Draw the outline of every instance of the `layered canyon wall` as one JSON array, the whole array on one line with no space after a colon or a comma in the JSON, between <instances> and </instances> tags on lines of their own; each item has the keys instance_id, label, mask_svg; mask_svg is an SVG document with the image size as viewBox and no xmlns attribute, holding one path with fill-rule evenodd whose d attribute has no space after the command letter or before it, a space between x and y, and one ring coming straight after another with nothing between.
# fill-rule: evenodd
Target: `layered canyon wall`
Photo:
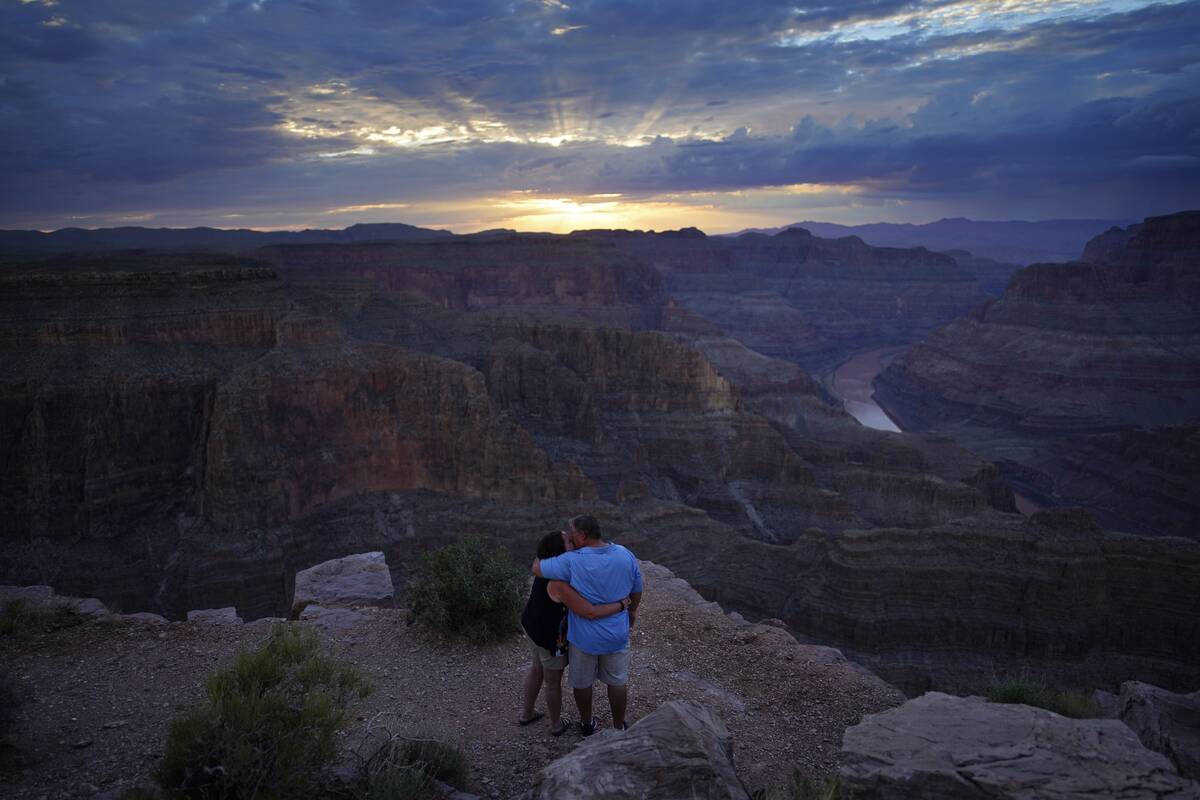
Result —
<instances>
[{"instance_id":1,"label":"layered canyon wall","mask_svg":"<svg viewBox=\"0 0 1200 800\"><path fill-rule=\"evenodd\" d=\"M1095 261L1032 265L1014 276L1003 297L941 328L898 358L876 381L877 397L907 429L951 432L961 443L1000 463L1027 494L1048 505L1087 505L1107 524L1132 532L1200 536L1200 505L1192 488L1200 459L1194 434L1200 409L1200 211L1149 219L1127 231L1110 231L1091 243L1084 252Z\"/></svg>"},{"instance_id":2,"label":"layered canyon wall","mask_svg":"<svg viewBox=\"0 0 1200 800\"><path fill-rule=\"evenodd\" d=\"M247 617L281 613L296 570L350 552L384 549L401 585L422 551L471 532L506 543L523 564L539 533L584 510L598 514L612 536L676 570L709 596L754 615L784 618L797 632L846 647L905 685L969 683L1012 665L1085 665L1097 679L1140 677L1174 687L1195 679L1195 629L1161 621L1196 617L1196 558L1188 542L1128 540L1142 555L1119 582L1103 551L1111 537L1090 529L1086 556L1044 557L1058 539L1076 540L1081 522L1048 517L1032 528L1018 516L996 467L940 437L872 432L826 401L810 376L793 362L754 351L669 293L670 271L610 242L540 237L489 255L477 240L453 263L410 262L404 245L271 249L257 263L223 257L143 254L83 265L79 260L4 271L0 487L5 523L0 582L48 584L135 610L168 612L234 604ZM873 254L867 282L924 255ZM1121 623L1129 635L1100 632L1092 618L1065 610L1084 607ZM1164 590L1150 599L1112 588L1145 580ZM784 271L784 255L763 242L762 271ZM710 244L684 233L688 247L719 254ZM945 647L946 629L966 631ZM797 267L839 274L839 266Z\"/></svg>"}]
</instances>

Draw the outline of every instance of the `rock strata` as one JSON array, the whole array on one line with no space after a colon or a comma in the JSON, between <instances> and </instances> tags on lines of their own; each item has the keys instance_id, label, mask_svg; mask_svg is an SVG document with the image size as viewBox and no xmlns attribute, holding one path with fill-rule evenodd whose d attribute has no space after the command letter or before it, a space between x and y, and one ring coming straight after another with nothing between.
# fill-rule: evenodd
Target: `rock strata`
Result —
<instances>
[{"instance_id":1,"label":"rock strata","mask_svg":"<svg viewBox=\"0 0 1200 800\"><path fill-rule=\"evenodd\" d=\"M993 704L977 697L962 698L931 692L896 709L869 716L844 734L840 775L843 789L858 799L976 800L1052 798L1079 800L1101 797L1118 797L1133 800L1192 800L1200 796L1200 785L1177 774L1166 758L1143 747L1129 729L1114 720L1073 720L1030 706Z\"/></svg>"}]
</instances>

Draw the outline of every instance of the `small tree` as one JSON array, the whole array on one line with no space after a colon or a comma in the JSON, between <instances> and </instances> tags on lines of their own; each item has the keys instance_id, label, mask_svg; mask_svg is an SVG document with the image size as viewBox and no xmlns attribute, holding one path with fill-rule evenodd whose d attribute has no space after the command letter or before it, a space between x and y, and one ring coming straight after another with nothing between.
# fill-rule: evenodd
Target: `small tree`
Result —
<instances>
[{"instance_id":1,"label":"small tree","mask_svg":"<svg viewBox=\"0 0 1200 800\"><path fill-rule=\"evenodd\" d=\"M527 575L514 564L507 551L500 547L487 545L476 536L425 553L406 594L411 623L416 622L438 633L463 637L476 642L496 641L507 637L517 629Z\"/></svg>"},{"instance_id":2,"label":"small tree","mask_svg":"<svg viewBox=\"0 0 1200 800\"><path fill-rule=\"evenodd\" d=\"M172 723L162 761L156 777L167 796L219 800L242 798L290 798L311 796L317 773L336 756L335 733L346 720L346 709L352 699L367 695L369 688L360 672L324 653L315 632L294 625L275 627L269 642L258 651L240 653L231 667L213 672L207 680L207 698L201 706Z\"/></svg>"}]
</instances>

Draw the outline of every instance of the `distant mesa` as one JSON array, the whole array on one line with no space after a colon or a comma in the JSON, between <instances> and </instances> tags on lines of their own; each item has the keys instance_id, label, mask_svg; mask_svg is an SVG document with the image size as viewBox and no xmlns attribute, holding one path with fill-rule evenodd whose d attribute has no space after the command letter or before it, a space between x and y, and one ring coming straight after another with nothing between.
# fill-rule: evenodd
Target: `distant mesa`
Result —
<instances>
[{"instance_id":1,"label":"distant mesa","mask_svg":"<svg viewBox=\"0 0 1200 800\"><path fill-rule=\"evenodd\" d=\"M978 221L960 217L943 219L925 224L875 223L849 226L832 223L805 221L773 228L751 228L728 235L734 237L750 232L775 234L788 229L803 228L816 236L834 238L856 235L873 246L898 247L923 246L935 251L965 250L975 256L999 262L1026 265L1031 263L1068 261L1078 258L1083 247L1090 239L1114 227L1123 227L1133 224L1137 220L1106 220Z\"/></svg>"},{"instance_id":2,"label":"distant mesa","mask_svg":"<svg viewBox=\"0 0 1200 800\"><path fill-rule=\"evenodd\" d=\"M132 227L93 229L69 228L46 233L26 230L0 230L0 253L8 256L21 255L32 256L66 252L141 249L205 249L240 250L277 244L346 243L380 240L407 241L426 241L450 238L454 235L448 231L427 229L401 223L365 223L339 230L309 229L298 231L263 231L244 229L221 229L202 227L184 229Z\"/></svg>"}]
</instances>

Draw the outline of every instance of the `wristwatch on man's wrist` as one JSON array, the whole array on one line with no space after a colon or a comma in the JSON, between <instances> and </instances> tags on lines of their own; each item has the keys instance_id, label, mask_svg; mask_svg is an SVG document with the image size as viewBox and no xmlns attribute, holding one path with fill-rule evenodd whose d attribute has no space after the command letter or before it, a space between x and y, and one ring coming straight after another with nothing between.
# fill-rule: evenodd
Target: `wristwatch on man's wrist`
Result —
<instances>
[{"instance_id":1,"label":"wristwatch on man's wrist","mask_svg":"<svg viewBox=\"0 0 1200 800\"><path fill-rule=\"evenodd\" d=\"M631 602L630 598L626 597L619 601L623 610L627 610L631 606Z\"/></svg>"}]
</instances>

